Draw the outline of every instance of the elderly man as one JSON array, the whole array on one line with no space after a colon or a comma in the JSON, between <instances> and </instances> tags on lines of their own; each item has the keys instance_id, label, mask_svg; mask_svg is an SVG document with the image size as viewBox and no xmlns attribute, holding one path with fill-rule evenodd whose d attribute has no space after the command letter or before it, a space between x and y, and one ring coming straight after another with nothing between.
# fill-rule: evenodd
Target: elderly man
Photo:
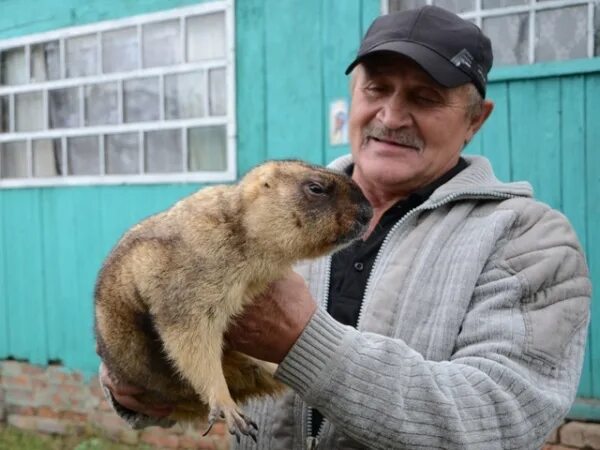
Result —
<instances>
[{"instance_id":1,"label":"elderly man","mask_svg":"<svg viewBox=\"0 0 600 450\"><path fill-rule=\"evenodd\" d=\"M352 101L349 126L353 154L333 162L332 167L348 172L360 186L376 211L364 239L337 254L297 267L298 274L277 283L247 313L228 338L233 347L256 357L279 363L276 377L291 388L284 397L246 404L245 411L259 423L258 445L244 437L239 448L289 449L425 448L536 449L568 412L576 392L584 351L589 310L590 285L585 260L574 233L565 216L534 200L528 183L502 183L496 179L487 160L480 157L461 157L461 151L493 111L493 103L485 99L487 74L493 62L490 42L475 25L435 6L378 17L367 32L356 58L350 66ZM127 418L127 407L158 418L169 411L140 406L130 395L135 389L111 386L117 409ZM128 415L133 422L145 416ZM102 381L112 386L106 372Z\"/></svg>"}]
</instances>

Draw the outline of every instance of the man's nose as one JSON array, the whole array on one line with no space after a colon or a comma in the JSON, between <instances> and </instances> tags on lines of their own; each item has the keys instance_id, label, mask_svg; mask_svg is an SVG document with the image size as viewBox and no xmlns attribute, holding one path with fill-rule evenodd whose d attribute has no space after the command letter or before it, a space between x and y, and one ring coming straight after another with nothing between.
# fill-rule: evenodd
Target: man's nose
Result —
<instances>
[{"instance_id":1,"label":"man's nose","mask_svg":"<svg viewBox=\"0 0 600 450\"><path fill-rule=\"evenodd\" d=\"M413 118L408 104L404 98L400 95L395 95L390 97L389 97L378 113L378 119L387 127L391 129L395 129L408 126L413 125Z\"/></svg>"}]
</instances>

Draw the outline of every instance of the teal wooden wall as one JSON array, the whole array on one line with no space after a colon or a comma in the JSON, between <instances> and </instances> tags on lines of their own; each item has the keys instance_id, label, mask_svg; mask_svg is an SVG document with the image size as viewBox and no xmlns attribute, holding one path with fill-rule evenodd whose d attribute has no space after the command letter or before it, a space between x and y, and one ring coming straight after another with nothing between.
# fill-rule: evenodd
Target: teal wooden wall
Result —
<instances>
[{"instance_id":1,"label":"teal wooden wall","mask_svg":"<svg viewBox=\"0 0 600 450\"><path fill-rule=\"evenodd\" d=\"M172 204L175 200L199 188L196 184L72 187L0 190L0 359L9 356L42 364L58 359L67 366L91 374L97 369L92 330L92 289L101 262L123 231L137 221ZM323 164L348 151L348 146L331 147L328 142L328 110L331 99L348 98L348 80L343 74L371 20L379 13L380 0L236 0L236 60L238 152L238 174L269 158L298 157ZM493 70L488 96L496 103L495 113L466 151L490 157L500 179L529 179L541 199L562 210L572 221L585 248L595 284L600 283L600 131L600 59ZM26 1L3 0L0 21L0 39L197 3L189 0L38 0L34 11ZM581 399L573 410L573 416L600 418L600 326L592 326L579 394ZM600 304L593 303L593 323L600 324Z\"/></svg>"}]
</instances>

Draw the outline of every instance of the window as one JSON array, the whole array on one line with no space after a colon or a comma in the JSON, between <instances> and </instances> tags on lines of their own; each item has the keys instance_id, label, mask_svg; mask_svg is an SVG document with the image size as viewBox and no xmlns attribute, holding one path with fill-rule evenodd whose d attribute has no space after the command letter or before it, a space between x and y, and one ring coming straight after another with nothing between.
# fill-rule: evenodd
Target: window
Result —
<instances>
[{"instance_id":1,"label":"window","mask_svg":"<svg viewBox=\"0 0 600 450\"><path fill-rule=\"evenodd\" d=\"M564 60L600 56L600 3L596 0L383 0L383 11L394 11L408 9L428 4L433 4L448 9L477 24L492 41L494 56L494 65L498 66Z\"/></svg>"},{"instance_id":2,"label":"window","mask_svg":"<svg viewBox=\"0 0 600 450\"><path fill-rule=\"evenodd\" d=\"M233 8L231 0L225 0L163 12L54 31L0 42L0 187L88 184L226 181L235 180L235 124L233 36Z\"/></svg>"}]
</instances>

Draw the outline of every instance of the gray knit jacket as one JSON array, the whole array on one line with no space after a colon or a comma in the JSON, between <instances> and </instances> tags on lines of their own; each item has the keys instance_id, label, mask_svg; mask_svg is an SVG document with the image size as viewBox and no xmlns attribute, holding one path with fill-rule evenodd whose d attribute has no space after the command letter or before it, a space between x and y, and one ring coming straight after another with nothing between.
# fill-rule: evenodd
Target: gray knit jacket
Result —
<instances>
[{"instance_id":1,"label":"gray knit jacket","mask_svg":"<svg viewBox=\"0 0 600 450\"><path fill-rule=\"evenodd\" d=\"M328 449L537 449L570 408L576 392L584 354L591 289L584 255L570 224L562 214L533 199L529 183L502 183L496 179L486 158L466 156L468 167L435 191L427 201L409 213L392 228L381 247L367 285L357 329L339 324L320 307L280 366L275 376L291 388L283 397L246 403L243 410L259 424L258 445L246 437L233 448L271 450ZM304 276L314 297L323 307L327 302L331 257L300 264L296 270ZM310 420L309 405L317 408L326 418L316 440L306 436ZM331 167L343 170L352 160L342 156Z\"/></svg>"}]
</instances>

